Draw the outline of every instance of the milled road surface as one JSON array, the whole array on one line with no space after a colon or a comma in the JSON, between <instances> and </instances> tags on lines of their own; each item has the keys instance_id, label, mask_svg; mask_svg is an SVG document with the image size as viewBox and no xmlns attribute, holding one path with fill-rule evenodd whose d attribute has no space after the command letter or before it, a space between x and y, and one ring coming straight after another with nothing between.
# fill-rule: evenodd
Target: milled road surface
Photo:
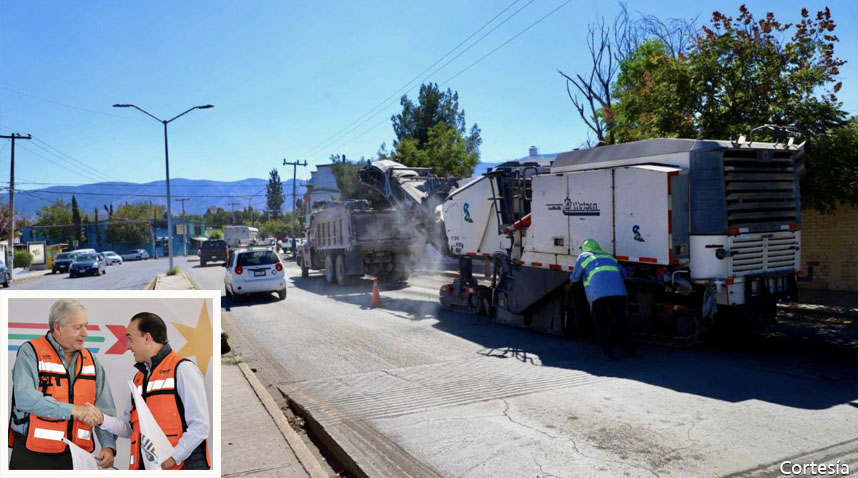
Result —
<instances>
[{"instance_id":1,"label":"milled road surface","mask_svg":"<svg viewBox=\"0 0 858 478\"><path fill-rule=\"evenodd\" d=\"M293 261L285 265L292 282L286 301L278 302L273 294L233 306L224 301L233 321L274 363L281 376L279 388L307 410L369 476L767 476L778 473L780 463L848 463L851 471L858 469L858 399L854 344L829 344L822 338L785 336L783 327L761 338L740 344L707 346L686 350L641 346L639 357L606 363L599 359L596 344L564 339L491 324L485 319L440 310L437 305L437 287L450 280L439 276L413 277L408 286L382 287L382 309L369 309L371 281L344 288L327 285L317 273L303 280ZM205 288L222 289L223 267L186 268Z\"/></svg>"}]
</instances>

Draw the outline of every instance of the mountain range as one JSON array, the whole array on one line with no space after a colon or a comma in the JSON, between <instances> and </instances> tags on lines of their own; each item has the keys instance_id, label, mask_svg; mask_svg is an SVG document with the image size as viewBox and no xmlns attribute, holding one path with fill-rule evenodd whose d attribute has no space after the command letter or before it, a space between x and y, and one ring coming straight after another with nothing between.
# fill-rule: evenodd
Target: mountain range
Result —
<instances>
[{"instance_id":1,"label":"mountain range","mask_svg":"<svg viewBox=\"0 0 858 478\"><path fill-rule=\"evenodd\" d=\"M165 205L166 188L164 179L147 183L115 182L104 182L73 186L55 186L39 189L16 191L15 208L17 214L35 219L37 210L60 199L70 204L73 195L81 211L91 215L96 208L101 218L107 216L103 206L113 205L114 211L123 204L149 201L155 204ZM268 179L250 178L237 181L218 181L175 178L171 181L172 212L174 216L181 216L183 204L185 213L201 215L211 208L221 208L228 211L246 209L249 205L256 211L266 210L266 191ZM283 181L284 204L283 211L290 211L292 207L292 179ZM479 162L472 175L477 176L503 163L487 163ZM296 184L296 199L304 198L307 180L297 179ZM183 202L178 200L182 198L188 198ZM8 194L3 198L8 202Z\"/></svg>"},{"instance_id":2,"label":"mountain range","mask_svg":"<svg viewBox=\"0 0 858 478\"><path fill-rule=\"evenodd\" d=\"M113 205L114 210L125 203L137 203L147 201L162 205L166 204L166 196L165 179L142 184L126 182L105 182L74 186L54 186L40 189L15 191L15 213L35 219L37 210L60 199L70 204L73 195L81 211L91 215L96 208L100 215L107 216L103 206ZM183 202L178 199L187 198L184 202L184 213L201 215L211 208L222 208L228 211L245 209L250 205L255 211L263 211L266 207L266 197L267 179L250 178L232 182L176 178L171 180L172 214L177 217L182 214ZM284 204L283 211L290 211L292 207L292 179L283 181ZM306 180L296 180L296 199L302 198L306 190ZM4 199L8 201L8 194Z\"/></svg>"}]
</instances>

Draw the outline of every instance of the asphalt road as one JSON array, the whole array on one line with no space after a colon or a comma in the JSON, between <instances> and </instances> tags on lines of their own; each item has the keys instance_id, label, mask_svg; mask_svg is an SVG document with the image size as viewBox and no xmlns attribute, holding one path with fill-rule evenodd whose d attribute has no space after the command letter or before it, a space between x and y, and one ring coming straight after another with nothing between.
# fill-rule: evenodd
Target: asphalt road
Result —
<instances>
[{"instance_id":1,"label":"asphalt road","mask_svg":"<svg viewBox=\"0 0 858 478\"><path fill-rule=\"evenodd\" d=\"M165 272L168 268L168 259L161 258L142 261L127 261L120 265L113 265L106 268L107 273L100 276L89 276L70 278L68 273L52 274L48 272L43 276L24 279L15 281L12 287L16 289L31 290L35 289L54 290L98 290L111 289L140 290L159 273ZM174 264L183 269L190 267L194 263L190 263L183 257L174 258Z\"/></svg>"},{"instance_id":2,"label":"asphalt road","mask_svg":"<svg viewBox=\"0 0 858 478\"><path fill-rule=\"evenodd\" d=\"M307 409L319 423L372 476L769 476L787 459L792 463L848 462L851 470L858 469L858 394L854 344L821 335L805 336L808 329L794 320L757 339L713 344L690 350L640 346L640 357L607 363L600 360L596 345L495 325L484 319L440 310L437 304L437 287L450 280L436 276L413 277L406 286L382 287L382 309L369 309L371 282L366 280L349 287L328 286L317 272L304 280L291 261L285 269L292 280L286 301L278 302L273 294L234 305L223 301L232 321L261 351L277 374L279 389ZM205 288L222 289L223 267L190 265L185 270Z\"/></svg>"}]
</instances>

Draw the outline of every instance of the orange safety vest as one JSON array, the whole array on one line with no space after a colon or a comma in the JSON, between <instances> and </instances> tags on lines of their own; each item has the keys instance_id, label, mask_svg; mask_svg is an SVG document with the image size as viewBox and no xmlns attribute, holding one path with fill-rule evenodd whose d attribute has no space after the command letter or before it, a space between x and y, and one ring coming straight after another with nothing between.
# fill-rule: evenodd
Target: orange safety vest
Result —
<instances>
[{"instance_id":1,"label":"orange safety vest","mask_svg":"<svg viewBox=\"0 0 858 478\"><path fill-rule=\"evenodd\" d=\"M85 348L78 352L74 385L69 389L69 373L55 349L45 335L27 342L35 349L37 361L39 388L43 395L52 397L59 402L81 405L95 402L96 392L96 370L91 352ZM51 419L30 414L26 444L26 448L34 452L55 454L65 452L67 446L61 439L66 438L91 453L94 449L92 428L77 420ZM9 447L12 447L16 433L12 430L10 420ZM12 406L14 410L14 391Z\"/></svg>"},{"instance_id":2,"label":"orange safety vest","mask_svg":"<svg viewBox=\"0 0 858 478\"><path fill-rule=\"evenodd\" d=\"M184 412L184 407L178 394L176 384L176 369L179 364L187 359L171 351L155 366L148 377L144 379L144 374L138 371L134 378L133 382L141 394L156 421L173 446L177 444L187 427ZM140 459L141 451L141 433L136 406L132 398L132 407L130 419L132 428L129 465L129 469L134 470L141 469ZM211 467L207 439L206 442L206 461ZM172 469L181 469L184 465L184 461L175 465Z\"/></svg>"}]
</instances>

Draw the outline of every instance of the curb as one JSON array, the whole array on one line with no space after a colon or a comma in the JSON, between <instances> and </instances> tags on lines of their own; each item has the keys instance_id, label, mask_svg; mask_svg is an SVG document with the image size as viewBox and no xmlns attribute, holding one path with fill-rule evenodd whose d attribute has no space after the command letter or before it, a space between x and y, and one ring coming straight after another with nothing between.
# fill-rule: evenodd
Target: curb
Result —
<instances>
[{"instance_id":1,"label":"curb","mask_svg":"<svg viewBox=\"0 0 858 478\"><path fill-rule=\"evenodd\" d=\"M267 391L264 386L250 369L245 362L238 362L239 367L248 382L275 423L290 447L305 470L311 478L328 478L328 474L323 469L295 431L290 426L274 400Z\"/></svg>"},{"instance_id":2,"label":"curb","mask_svg":"<svg viewBox=\"0 0 858 478\"><path fill-rule=\"evenodd\" d=\"M289 406L297 415L301 417L319 439L324 443L326 448L341 465L352 475L359 478L369 478L369 476L362 468L339 444L320 422L318 422L306 408L290 396L286 396L287 402Z\"/></svg>"},{"instance_id":3,"label":"curb","mask_svg":"<svg viewBox=\"0 0 858 478\"><path fill-rule=\"evenodd\" d=\"M329 475L290 425L274 400L263 385L245 362L239 360L237 364L248 383L272 419L303 468L310 478L328 478ZM192 289L203 290L203 288L197 281L180 269L179 273ZM153 280L156 289L159 282L160 275Z\"/></svg>"},{"instance_id":4,"label":"curb","mask_svg":"<svg viewBox=\"0 0 858 478\"><path fill-rule=\"evenodd\" d=\"M143 290L157 290L158 286L160 282L160 275L157 275L152 279L144 286Z\"/></svg>"}]
</instances>

